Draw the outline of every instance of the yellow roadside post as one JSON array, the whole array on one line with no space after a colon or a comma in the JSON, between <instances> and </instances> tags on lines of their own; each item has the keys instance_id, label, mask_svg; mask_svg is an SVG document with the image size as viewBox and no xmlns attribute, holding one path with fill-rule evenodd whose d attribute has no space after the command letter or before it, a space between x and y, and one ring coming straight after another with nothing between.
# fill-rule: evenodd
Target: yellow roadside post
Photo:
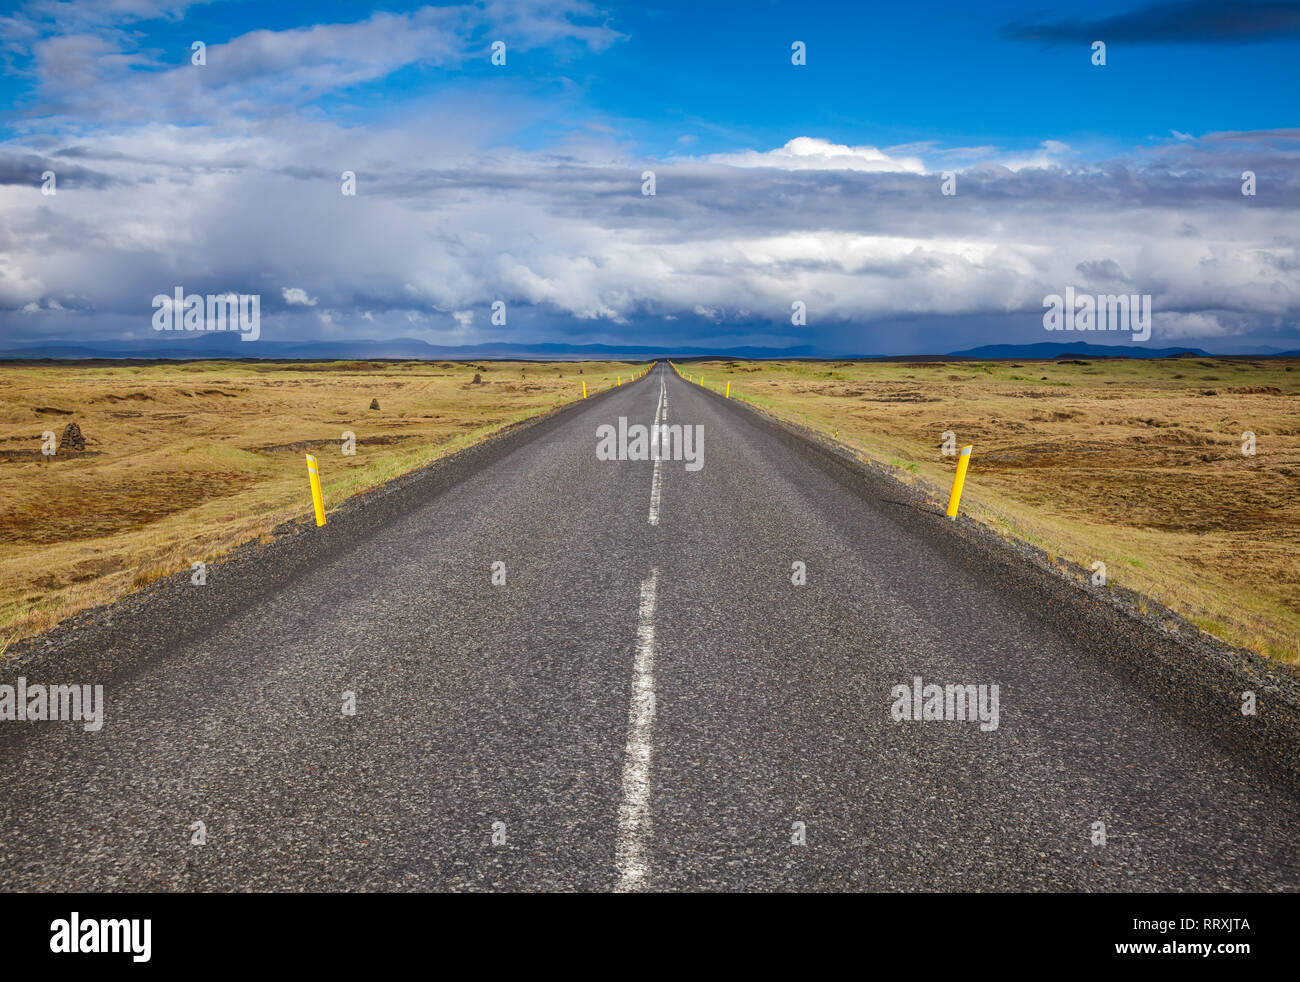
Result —
<instances>
[{"instance_id":1,"label":"yellow roadside post","mask_svg":"<svg viewBox=\"0 0 1300 982\"><path fill-rule=\"evenodd\" d=\"M621 375L617 377L617 381L616 385L621 387Z\"/></svg>"},{"instance_id":2,"label":"yellow roadside post","mask_svg":"<svg viewBox=\"0 0 1300 982\"><path fill-rule=\"evenodd\" d=\"M962 448L946 513L949 518L955 520L963 488L973 444Z\"/></svg>"},{"instance_id":3,"label":"yellow roadside post","mask_svg":"<svg viewBox=\"0 0 1300 982\"><path fill-rule=\"evenodd\" d=\"M586 399L587 397L587 390L585 381L583 381L582 386L583 394L583 398Z\"/></svg>"},{"instance_id":4,"label":"yellow roadside post","mask_svg":"<svg viewBox=\"0 0 1300 982\"><path fill-rule=\"evenodd\" d=\"M320 480L318 460L314 455L307 454L306 459L310 485L313 501L317 527L326 525L326 519Z\"/></svg>"},{"instance_id":5,"label":"yellow roadside post","mask_svg":"<svg viewBox=\"0 0 1300 982\"><path fill-rule=\"evenodd\" d=\"M730 382L728 381L726 385L726 393L725 397L729 399L730 395Z\"/></svg>"}]
</instances>

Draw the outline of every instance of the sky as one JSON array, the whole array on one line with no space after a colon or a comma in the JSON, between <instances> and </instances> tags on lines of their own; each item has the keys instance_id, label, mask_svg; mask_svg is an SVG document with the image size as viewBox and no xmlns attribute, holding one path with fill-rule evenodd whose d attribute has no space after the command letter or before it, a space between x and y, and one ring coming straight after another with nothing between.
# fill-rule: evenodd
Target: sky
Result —
<instances>
[{"instance_id":1,"label":"sky","mask_svg":"<svg viewBox=\"0 0 1300 982\"><path fill-rule=\"evenodd\" d=\"M940 353L984 344L1074 340L1043 329L1044 303L1053 294L1150 295L1151 339L1110 331L1080 341L1249 352L1300 346L1300 2L1047 3L598 3L576 0L418 4L30 0L0 9L0 347L48 342L195 341L194 334L154 331L156 295L258 295L262 340L418 339L445 346L496 341L726 346L809 346L822 355Z\"/></svg>"}]
</instances>

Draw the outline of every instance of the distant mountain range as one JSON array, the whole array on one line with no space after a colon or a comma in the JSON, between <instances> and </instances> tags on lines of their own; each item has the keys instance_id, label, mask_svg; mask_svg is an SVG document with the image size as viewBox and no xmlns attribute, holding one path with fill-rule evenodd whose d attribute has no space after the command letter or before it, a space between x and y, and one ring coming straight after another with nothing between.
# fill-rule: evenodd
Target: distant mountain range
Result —
<instances>
[{"instance_id":1,"label":"distant mountain range","mask_svg":"<svg viewBox=\"0 0 1300 982\"><path fill-rule=\"evenodd\" d=\"M1082 355L1091 358L1158 358L1188 356L1213 357L1207 352L1198 348L1150 348L1137 345L1100 345L1083 342L1076 343L1042 342L1022 345L1005 344L987 345L963 351L950 353L952 357L987 359L1052 359L1071 354Z\"/></svg>"},{"instance_id":2,"label":"distant mountain range","mask_svg":"<svg viewBox=\"0 0 1300 982\"><path fill-rule=\"evenodd\" d=\"M725 349L631 345L540 343L488 343L460 346L435 345L416 339L316 341L310 342L242 341L232 332L200 335L180 341L109 341L78 344L59 340L0 351L0 358L29 359L88 359L92 358L181 359L244 358L286 360L359 360L394 359L445 360L590 360L717 357L752 358L805 358L815 356L811 345L785 348L741 347Z\"/></svg>"},{"instance_id":3,"label":"distant mountain range","mask_svg":"<svg viewBox=\"0 0 1300 982\"><path fill-rule=\"evenodd\" d=\"M757 359L856 358L904 360L953 359L1050 359L1072 355L1095 358L1215 357L1201 348L1153 348L1134 345L1046 342L1027 344L993 344L945 354L921 354L886 356L824 355L811 345L777 348L747 346L728 348L634 345L539 343L488 343L460 346L433 345L417 339L308 341L241 341L236 334L222 332L175 340L70 342L62 340L16 346L0 352L0 359L145 359L195 360L200 359L337 360L636 360L664 357L680 359L715 358ZM1254 349L1235 353L1253 357L1300 357L1300 351L1277 352Z\"/></svg>"}]
</instances>

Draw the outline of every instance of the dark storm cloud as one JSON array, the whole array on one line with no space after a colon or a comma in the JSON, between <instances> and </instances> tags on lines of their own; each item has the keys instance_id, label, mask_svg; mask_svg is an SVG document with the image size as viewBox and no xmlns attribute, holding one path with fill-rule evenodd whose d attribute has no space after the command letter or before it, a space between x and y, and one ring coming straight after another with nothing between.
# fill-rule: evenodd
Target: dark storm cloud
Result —
<instances>
[{"instance_id":1,"label":"dark storm cloud","mask_svg":"<svg viewBox=\"0 0 1300 982\"><path fill-rule=\"evenodd\" d=\"M10 185L27 186L39 189L43 182L43 173L53 171L56 176L56 189L92 188L101 189L123 183L115 177L77 165L67 163L57 157L10 151L0 149L0 185Z\"/></svg>"},{"instance_id":2,"label":"dark storm cloud","mask_svg":"<svg viewBox=\"0 0 1300 982\"><path fill-rule=\"evenodd\" d=\"M1246 43L1300 38L1300 3L1283 0L1276 2L1214 2L1210 0L1191 0L1187 2L1154 4L1126 13L1098 19L1007 24L1001 32L1004 37L1014 40L1035 40L1053 43L1096 41L1162 44L1193 43Z\"/></svg>"}]
</instances>

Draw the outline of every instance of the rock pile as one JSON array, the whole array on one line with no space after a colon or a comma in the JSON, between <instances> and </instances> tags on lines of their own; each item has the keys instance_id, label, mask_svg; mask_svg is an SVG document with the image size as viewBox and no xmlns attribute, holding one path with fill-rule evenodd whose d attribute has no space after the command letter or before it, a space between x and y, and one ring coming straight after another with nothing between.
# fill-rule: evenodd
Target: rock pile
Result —
<instances>
[{"instance_id":1,"label":"rock pile","mask_svg":"<svg viewBox=\"0 0 1300 982\"><path fill-rule=\"evenodd\" d=\"M63 432L59 445L59 450L67 450L84 451L86 447L86 440L77 423L73 422L68 424Z\"/></svg>"}]
</instances>

